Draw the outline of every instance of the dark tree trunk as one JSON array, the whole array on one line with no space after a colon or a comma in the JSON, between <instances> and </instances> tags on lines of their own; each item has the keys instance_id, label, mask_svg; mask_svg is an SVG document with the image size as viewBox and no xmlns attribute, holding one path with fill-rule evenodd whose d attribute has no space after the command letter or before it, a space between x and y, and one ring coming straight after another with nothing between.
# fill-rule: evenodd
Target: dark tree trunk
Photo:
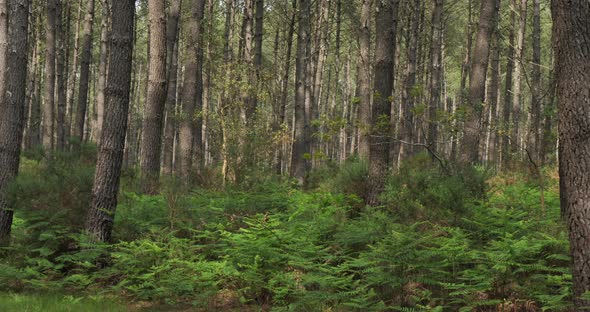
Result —
<instances>
[{"instance_id":1,"label":"dark tree trunk","mask_svg":"<svg viewBox=\"0 0 590 312\"><path fill-rule=\"evenodd\" d=\"M515 63L515 50L514 46L515 40L516 14L513 9L511 11L510 17L511 23L509 30L508 48L507 55L508 55L506 63L506 73L504 95L504 100L502 124L502 134L501 161L501 168L508 168L511 157L510 144L510 139L509 135L510 131L510 123L512 112L512 98L513 74Z\"/></svg>"},{"instance_id":2,"label":"dark tree trunk","mask_svg":"<svg viewBox=\"0 0 590 312\"><path fill-rule=\"evenodd\" d=\"M90 65L92 58L92 39L94 14L95 0L87 0L86 16L85 17L82 38L82 50L80 60L80 75L78 99L73 136L74 136L77 144L82 143L84 138L84 131L88 101L90 70Z\"/></svg>"},{"instance_id":3,"label":"dark tree trunk","mask_svg":"<svg viewBox=\"0 0 590 312\"><path fill-rule=\"evenodd\" d=\"M478 33L476 38L475 47L470 76L469 93L469 101L466 110L466 118L464 126L464 139L461 146L461 156L460 161L464 164L476 164L479 160L479 146L481 134L481 124L483 104L485 97L485 88L489 54L490 36L494 27L494 18L496 7L496 0L482 0L481 4Z\"/></svg>"},{"instance_id":4,"label":"dark tree trunk","mask_svg":"<svg viewBox=\"0 0 590 312\"><path fill-rule=\"evenodd\" d=\"M573 269L573 289L575 310L580 311L590 308L590 301L579 298L590 289L590 231L588 227L590 223L590 177L590 137L587 132L590 127L590 2L586 0L553 0L552 4L553 28L553 45L555 49L555 66L557 78L557 97L559 105L559 155L561 207L568 225Z\"/></svg>"},{"instance_id":5,"label":"dark tree trunk","mask_svg":"<svg viewBox=\"0 0 590 312\"><path fill-rule=\"evenodd\" d=\"M112 36L110 43L109 77L106 90L106 100L104 126L101 137L93 189L92 202L87 219L86 229L95 241L109 242L111 238L114 217L117 201L124 150L131 80L134 27L135 0L118 0L112 2Z\"/></svg>"},{"instance_id":6,"label":"dark tree trunk","mask_svg":"<svg viewBox=\"0 0 590 312\"><path fill-rule=\"evenodd\" d=\"M390 96L392 96L394 76L394 57L396 49L396 37L398 0L384 0L377 3L377 12L375 16L376 31L374 93L375 94L372 112L373 127L371 131L370 144L369 169L369 193L366 200L369 205L377 205L379 202L379 196L384 187L385 181L390 169L391 163L389 157L390 139L388 138L392 135L391 118L391 105Z\"/></svg>"},{"instance_id":7,"label":"dark tree trunk","mask_svg":"<svg viewBox=\"0 0 590 312\"><path fill-rule=\"evenodd\" d=\"M0 76L0 81L6 83L4 87L0 87L4 92L0 96L0 120L0 172L0 246L8 245L10 240L11 227L14 213L12 204L6 195L8 187L18 173L20 158L20 153L24 124L24 110L26 95L26 88L28 39L27 32L28 26L29 0L1 0L0 5L0 50L4 50L0 55L0 68L5 69L4 75ZM9 22L6 17L10 16Z\"/></svg>"},{"instance_id":8,"label":"dark tree trunk","mask_svg":"<svg viewBox=\"0 0 590 312\"><path fill-rule=\"evenodd\" d=\"M153 193L157 192L157 182L160 171L160 163L162 140L162 132L164 119L166 96L166 61L167 57L166 30L166 17L165 10L166 4L164 0L149 0L149 33L150 39L149 50L148 83L146 104L144 108L144 113L142 127L142 134L140 150L140 161L143 189L144 192Z\"/></svg>"},{"instance_id":9,"label":"dark tree trunk","mask_svg":"<svg viewBox=\"0 0 590 312\"><path fill-rule=\"evenodd\" d=\"M295 115L294 136L292 155L291 176L296 178L300 185L304 185L305 179L310 167L311 150L310 149L308 135L309 121L306 112L306 97L307 65L309 61L307 50L310 32L310 9L311 5L310 0L299 0L298 16L299 24L297 43L296 62L296 84L294 110Z\"/></svg>"}]
</instances>

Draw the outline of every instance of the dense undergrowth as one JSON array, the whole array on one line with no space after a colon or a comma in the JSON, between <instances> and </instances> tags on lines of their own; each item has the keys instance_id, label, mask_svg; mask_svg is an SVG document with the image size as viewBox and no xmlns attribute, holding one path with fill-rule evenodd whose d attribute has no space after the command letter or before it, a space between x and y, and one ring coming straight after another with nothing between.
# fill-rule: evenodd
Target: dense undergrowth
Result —
<instances>
[{"instance_id":1,"label":"dense undergrowth","mask_svg":"<svg viewBox=\"0 0 590 312\"><path fill-rule=\"evenodd\" d=\"M99 296L115 295L130 300L182 306L205 310L224 310L256 307L275 310L313 311L565 311L569 309L571 279L566 231L560 220L557 179L552 169L544 171L546 214L541 210L539 185L525 174L493 175L480 167L456 176L448 176L427 158L417 158L389 180L381 207L364 207L366 166L354 160L340 168L323 169L312 177L313 187L306 191L296 189L289 182L264 178L246 188L218 191L203 189L182 191L174 181L166 181L159 196L141 195L134 191L132 179L127 175L121 194L114 231L116 243L109 245L90 244L81 233L85 210L89 205L94 162L60 156L47 161L24 159L20 177L12 189L17 210L12 246L4 250L0 265L0 291L15 293L55 292Z\"/></svg>"}]
</instances>

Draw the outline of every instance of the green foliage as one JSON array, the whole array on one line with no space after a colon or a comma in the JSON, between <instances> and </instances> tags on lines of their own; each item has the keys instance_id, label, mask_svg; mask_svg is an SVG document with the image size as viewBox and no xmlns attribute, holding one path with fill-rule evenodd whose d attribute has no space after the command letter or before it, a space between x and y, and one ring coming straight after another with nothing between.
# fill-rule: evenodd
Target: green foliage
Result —
<instances>
[{"instance_id":1,"label":"green foliage","mask_svg":"<svg viewBox=\"0 0 590 312\"><path fill-rule=\"evenodd\" d=\"M0 290L15 292L61 291L66 293L116 295L157 304L186 306L192 309L219 310L273 307L275 311L477 311L532 308L548 311L565 311L569 308L571 280L566 232L559 218L557 183L547 170L544 196L547 214L541 215L539 186L516 174L489 178L484 169L466 169L456 176L448 175L426 156L420 156L404 166L391 178L383 195L384 206L364 208L362 198L366 188L367 165L353 159L341 167L327 166L315 173L317 190L301 191L271 179L245 187L232 187L223 192L203 189L188 191L172 181L164 182L161 195L139 195L129 190L121 192L115 223L116 244L95 244L79 233L80 221L68 216L81 213L77 205L87 205L89 188L81 189L73 199L60 202L65 193L72 194L72 187L64 184L90 185L92 171L74 170L57 160L46 164L28 160L23 161L23 175L14 187L17 212L14 229L15 241L0 261Z\"/></svg>"}]
</instances>

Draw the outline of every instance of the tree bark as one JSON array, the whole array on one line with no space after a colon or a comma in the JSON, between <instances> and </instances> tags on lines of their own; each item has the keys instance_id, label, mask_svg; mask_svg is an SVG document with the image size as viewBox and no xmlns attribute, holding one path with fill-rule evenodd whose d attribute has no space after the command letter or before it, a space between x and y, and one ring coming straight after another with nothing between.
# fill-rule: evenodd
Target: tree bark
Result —
<instances>
[{"instance_id":1,"label":"tree bark","mask_svg":"<svg viewBox=\"0 0 590 312\"><path fill-rule=\"evenodd\" d=\"M311 156L308 135L309 121L306 112L306 84L308 71L305 65L309 62L307 50L310 32L310 9L311 5L310 0L298 0L298 17L299 25L297 41L296 64L296 84L294 110L295 117L293 149L291 157L291 176L298 180L299 185L304 185L306 176L310 168L310 160Z\"/></svg>"},{"instance_id":2,"label":"tree bark","mask_svg":"<svg viewBox=\"0 0 590 312\"><path fill-rule=\"evenodd\" d=\"M111 241L114 216L117 202L127 126L132 67L133 41L135 6L135 0L118 0L112 2L112 36L110 42L111 51L109 65L109 77L106 90L106 100L104 125L101 137L93 189L92 203L87 217L86 230L91 237L97 241L107 242Z\"/></svg>"},{"instance_id":3,"label":"tree bark","mask_svg":"<svg viewBox=\"0 0 590 312\"><path fill-rule=\"evenodd\" d=\"M553 0L552 5L553 29L553 45L555 49L555 67L557 78L557 97L559 105L559 167L561 207L568 227L573 268L573 290L575 310L580 311L590 308L590 300L580 299L581 295L590 290L590 230L588 226L590 222L590 176L590 137L587 132L590 127L590 2L585 0Z\"/></svg>"},{"instance_id":4,"label":"tree bark","mask_svg":"<svg viewBox=\"0 0 590 312\"><path fill-rule=\"evenodd\" d=\"M503 125L501 130L502 134L501 161L501 168L506 169L509 165L511 157L509 133L510 135L510 123L512 112L512 98L513 74L516 60L515 57L515 50L514 46L515 40L516 14L512 9L510 14L511 23L509 29L509 37L506 66L506 73L504 95L503 117L502 122Z\"/></svg>"},{"instance_id":5,"label":"tree bark","mask_svg":"<svg viewBox=\"0 0 590 312\"><path fill-rule=\"evenodd\" d=\"M520 138L521 135L520 130L522 99L521 98L521 76L524 65L523 59L522 59L524 50L527 9L527 0L513 0L513 7L518 8L518 26L517 39L515 48L514 59L513 87L512 92L512 114L513 118L512 123L513 126L511 136L512 149L515 153L520 151L522 141Z\"/></svg>"},{"instance_id":6,"label":"tree bark","mask_svg":"<svg viewBox=\"0 0 590 312\"><path fill-rule=\"evenodd\" d=\"M90 64L92 60L92 39L94 14L95 0L87 0L87 5L82 36L82 50L80 60L80 76L78 94L78 103L76 113L75 123L73 136L76 140L75 144L80 145L83 141L86 115L88 104L89 83L90 73Z\"/></svg>"},{"instance_id":7,"label":"tree bark","mask_svg":"<svg viewBox=\"0 0 590 312\"><path fill-rule=\"evenodd\" d=\"M150 38L149 51L148 83L146 104L144 108L144 113L142 127L142 134L140 150L140 161L143 189L144 192L154 194L157 190L157 182L160 171L160 163L162 140L162 133L164 118L166 95L166 72L167 49L166 38L166 18L165 9L166 5L165 0L149 0L149 34Z\"/></svg>"},{"instance_id":8,"label":"tree bark","mask_svg":"<svg viewBox=\"0 0 590 312\"><path fill-rule=\"evenodd\" d=\"M172 174L174 161L173 156L175 135L176 131L176 118L175 114L177 97L176 98L177 88L178 64L179 36L178 35L180 13L182 0L171 1L167 25L166 41L167 47L167 72L168 81L166 101L166 120L164 133L163 152L163 159L162 170L164 174Z\"/></svg>"},{"instance_id":9,"label":"tree bark","mask_svg":"<svg viewBox=\"0 0 590 312\"><path fill-rule=\"evenodd\" d=\"M532 72L531 77L532 95L530 112L531 120L528 135L527 146L530 153L534 158L536 162L539 160L539 151L540 153L539 143L541 139L540 135L541 131L541 112L543 104L541 75L541 33L540 0L533 0L533 27L532 46L533 50L532 61Z\"/></svg>"},{"instance_id":10,"label":"tree bark","mask_svg":"<svg viewBox=\"0 0 590 312\"><path fill-rule=\"evenodd\" d=\"M496 9L496 0L482 0L481 4L478 33L476 39L471 71L470 75L469 94L469 101L466 110L466 118L464 126L464 139L461 146L461 155L460 162L464 164L476 164L479 160L479 146L481 134L481 123L483 104L485 97L485 87L488 63L489 59L489 46L491 33L494 26L494 13Z\"/></svg>"},{"instance_id":11,"label":"tree bark","mask_svg":"<svg viewBox=\"0 0 590 312\"><path fill-rule=\"evenodd\" d=\"M108 0L102 0L102 17L101 24L100 47L100 53L98 69L98 74L96 96L96 122L94 132L94 134L98 144L100 139L102 127L104 119L105 93L107 74L108 47L109 33L108 25L109 17L109 5Z\"/></svg>"},{"instance_id":12,"label":"tree bark","mask_svg":"<svg viewBox=\"0 0 590 312\"><path fill-rule=\"evenodd\" d=\"M0 0L0 85L6 85L0 88L4 92L0 94L0 118L0 171L0 246L9 245L14 209L6 193L10 184L18 174L20 159L20 153L24 123L24 110L26 95L26 89L28 38L27 33L29 9L29 0Z\"/></svg>"},{"instance_id":13,"label":"tree bark","mask_svg":"<svg viewBox=\"0 0 590 312\"><path fill-rule=\"evenodd\" d=\"M55 87L56 39L56 28L57 0L48 0L46 6L47 13L46 20L46 33L45 74L44 98L43 113L43 123L42 140L44 149L50 152L53 148L54 126Z\"/></svg>"},{"instance_id":14,"label":"tree bark","mask_svg":"<svg viewBox=\"0 0 590 312\"><path fill-rule=\"evenodd\" d=\"M437 121L438 123L437 113L441 106L442 63L441 65L442 45L443 23L442 19L444 3L444 0L434 0L435 6L432 15L431 23L432 29L432 38L430 54L431 67L430 86L429 120L428 129L428 136L427 143L433 152L437 152L437 142L438 132Z\"/></svg>"},{"instance_id":15,"label":"tree bark","mask_svg":"<svg viewBox=\"0 0 590 312\"><path fill-rule=\"evenodd\" d=\"M370 26L372 4L373 0L362 0L359 30L359 49L360 53L359 58L359 97L360 101L359 106L359 157L364 160L367 160L369 156L369 135L371 124L371 84L370 80L371 68L370 54L371 36L371 24Z\"/></svg>"},{"instance_id":16,"label":"tree bark","mask_svg":"<svg viewBox=\"0 0 590 312\"><path fill-rule=\"evenodd\" d=\"M57 1L56 6L57 13L56 32L57 39L56 68L56 82L57 110L56 119L57 149L61 151L65 150L66 146L66 125L65 121L66 115L66 66L65 66L67 57L66 54L66 43L68 39L67 35L67 27L64 27L64 14L69 14L66 7L61 1ZM69 22L66 17L65 22Z\"/></svg>"},{"instance_id":17,"label":"tree bark","mask_svg":"<svg viewBox=\"0 0 590 312\"><path fill-rule=\"evenodd\" d=\"M399 3L399 0L384 0L377 3L377 12L375 16L376 30L374 93L374 102L372 112L373 127L371 132L370 143L369 170L369 192L366 202L371 205L378 205L380 201L379 196L384 187L387 175L390 170L391 163L389 157L390 139L388 138L392 135L391 118L391 102L390 98L393 90L394 72L394 62L396 47L397 12Z\"/></svg>"},{"instance_id":18,"label":"tree bark","mask_svg":"<svg viewBox=\"0 0 590 312\"><path fill-rule=\"evenodd\" d=\"M181 93L182 113L180 118L179 131L180 165L179 169L185 183L189 183L190 173L192 170L192 160L193 152L200 153L199 146L192 146L196 136L200 136L200 130L195 113L201 109L202 105L202 68L199 63L199 54L201 54L201 22L203 18L204 4L204 0L193 0L191 15L188 21L187 29L189 33L186 38L187 43L186 58L188 63L185 66L184 80Z\"/></svg>"}]
</instances>

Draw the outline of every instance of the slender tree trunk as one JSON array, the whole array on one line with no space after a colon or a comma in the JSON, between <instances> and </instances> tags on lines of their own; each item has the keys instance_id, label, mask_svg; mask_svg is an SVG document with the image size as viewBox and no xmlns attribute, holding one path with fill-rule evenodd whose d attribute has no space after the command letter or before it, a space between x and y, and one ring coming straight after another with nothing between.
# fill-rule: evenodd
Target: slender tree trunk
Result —
<instances>
[{"instance_id":1,"label":"slender tree trunk","mask_svg":"<svg viewBox=\"0 0 590 312\"><path fill-rule=\"evenodd\" d=\"M112 2L112 28L111 49L109 65L109 77L106 90L106 100L104 125L101 137L93 189L92 203L87 217L86 230L96 241L108 242L111 240L114 215L117 202L127 126L127 118L129 105L132 67L133 41L135 4L135 0L118 0Z\"/></svg>"},{"instance_id":2,"label":"slender tree trunk","mask_svg":"<svg viewBox=\"0 0 590 312\"><path fill-rule=\"evenodd\" d=\"M553 0L552 5L553 27L553 45L555 49L555 66L557 78L557 97L559 105L559 164L561 207L568 227L572 260L573 290L575 310L580 311L590 308L590 300L579 298L590 290L590 234L588 227L590 220L590 174L590 138L587 133L590 127L590 89L590 2L585 0Z\"/></svg>"},{"instance_id":3,"label":"slender tree trunk","mask_svg":"<svg viewBox=\"0 0 590 312\"><path fill-rule=\"evenodd\" d=\"M96 95L96 113L97 117L94 131L97 144L100 139L104 117L105 95L105 91L107 76L108 44L109 36L108 21L109 23L109 5L108 0L102 0L102 13L101 24L100 47L100 53L98 69L98 75Z\"/></svg>"},{"instance_id":4,"label":"slender tree trunk","mask_svg":"<svg viewBox=\"0 0 590 312\"><path fill-rule=\"evenodd\" d=\"M83 142L86 115L88 104L89 83L90 75L90 66L92 59L92 39L94 14L95 0L87 0L86 16L85 17L82 38L82 48L80 60L80 76L78 94L78 104L76 112L74 131L73 135L76 140L75 144L79 144Z\"/></svg>"},{"instance_id":5,"label":"slender tree trunk","mask_svg":"<svg viewBox=\"0 0 590 312\"><path fill-rule=\"evenodd\" d=\"M503 117L503 126L501 130L504 133L502 137L502 168L504 169L508 167L511 159L510 142L510 124L512 112L512 100L513 74L516 60L515 55L515 50L514 46L515 40L516 14L513 9L511 12L511 24L509 30L509 38L507 55L508 55L506 67L506 72L504 96Z\"/></svg>"},{"instance_id":6,"label":"slender tree trunk","mask_svg":"<svg viewBox=\"0 0 590 312\"><path fill-rule=\"evenodd\" d=\"M294 109L295 117L293 151L291 157L291 176L296 178L300 185L304 185L305 179L310 167L311 150L310 150L308 135L309 121L306 112L306 83L308 79L307 75L308 71L305 65L309 62L307 50L310 32L310 9L311 5L310 0L299 0L298 16L299 24L297 43L296 62L296 85Z\"/></svg>"},{"instance_id":7,"label":"slender tree trunk","mask_svg":"<svg viewBox=\"0 0 590 312\"><path fill-rule=\"evenodd\" d=\"M79 57L80 31L81 20L82 12L82 1L80 1L78 5L78 12L76 22L76 30L75 34L73 51L72 60L72 64L70 68L70 72L68 76L67 89L67 122L66 129L67 133L66 136L70 137L73 133L75 111L74 104L75 93L77 78Z\"/></svg>"},{"instance_id":8,"label":"slender tree trunk","mask_svg":"<svg viewBox=\"0 0 590 312\"><path fill-rule=\"evenodd\" d=\"M375 16L376 30L375 65L374 91L375 95L372 113L372 118L374 122L381 120L386 121L374 125L371 134L370 145L369 168L369 192L366 202L371 205L376 205L380 202L379 196L384 187L387 174L390 170L391 163L389 157L390 137L392 134L390 121L391 119L391 105L390 96L392 95L394 78L394 63L396 46L397 13L399 2L398 0L386 0L377 2L377 12Z\"/></svg>"},{"instance_id":9,"label":"slender tree trunk","mask_svg":"<svg viewBox=\"0 0 590 312\"><path fill-rule=\"evenodd\" d=\"M518 8L518 19L519 21L518 26L517 39L515 48L514 59L513 87L512 92L512 106L513 117L512 124L513 126L511 136L512 150L515 152L519 151L521 146L520 134L521 110L522 105L521 90L521 74L524 66L523 57L525 38L527 7L528 0L513 0L513 7Z\"/></svg>"},{"instance_id":10,"label":"slender tree trunk","mask_svg":"<svg viewBox=\"0 0 590 312\"><path fill-rule=\"evenodd\" d=\"M0 162L0 246L5 246L9 244L10 240L11 227L14 213L12 204L6 193L10 184L18 174L21 146L24 124L24 111L26 96L26 88L28 39L27 32L28 26L29 0L0 0L0 86L0 92L0 109L3 113L0 116Z\"/></svg>"},{"instance_id":11,"label":"slender tree trunk","mask_svg":"<svg viewBox=\"0 0 590 312\"><path fill-rule=\"evenodd\" d=\"M46 32L45 34L46 40L45 67L45 78L43 116L43 127L42 136L43 146L47 151L51 151L53 148L54 126L55 88L56 39L56 28L57 0L47 0Z\"/></svg>"},{"instance_id":12,"label":"slender tree trunk","mask_svg":"<svg viewBox=\"0 0 590 312\"><path fill-rule=\"evenodd\" d=\"M498 127L501 123L498 118L498 101L500 85L500 43L499 22L500 0L496 0L495 20L495 26L492 33L491 58L491 78L487 93L487 101L490 107L490 112L491 116L489 125L490 131L489 143L487 156L490 163L495 164L497 157L496 149L499 141Z\"/></svg>"},{"instance_id":13,"label":"slender tree trunk","mask_svg":"<svg viewBox=\"0 0 590 312\"><path fill-rule=\"evenodd\" d=\"M177 97L176 98L177 88L179 38L178 34L179 26L180 11L182 3L182 0L171 1L167 25L167 44L167 72L168 81L166 101L166 120L164 133L163 152L163 159L162 170L164 174L172 174L173 170L174 156L174 144L176 129L176 118L175 114Z\"/></svg>"},{"instance_id":14,"label":"slender tree trunk","mask_svg":"<svg viewBox=\"0 0 590 312\"><path fill-rule=\"evenodd\" d=\"M539 157L540 148L539 148L541 137L540 137L542 109L543 105L542 101L543 98L541 94L542 90L541 73L541 33L540 0L533 0L534 9L533 18L533 35L532 46L533 50L532 61L532 76L531 78L532 90L531 109L530 107L531 115L530 126L528 136L528 149L530 153L534 158L537 161Z\"/></svg>"},{"instance_id":15,"label":"slender tree trunk","mask_svg":"<svg viewBox=\"0 0 590 312\"><path fill-rule=\"evenodd\" d=\"M369 156L369 135L371 124L371 84L370 80L371 68L370 52L371 38L371 23L372 4L373 0L363 0L361 8L361 17L359 31L359 49L360 53L359 62L359 97L360 101L359 106L359 154L360 158L366 160Z\"/></svg>"},{"instance_id":16,"label":"slender tree trunk","mask_svg":"<svg viewBox=\"0 0 590 312\"><path fill-rule=\"evenodd\" d=\"M437 124L438 120L437 116L438 112L442 105L441 100L442 70L441 56L442 54L442 36L444 29L442 17L443 13L444 0L434 0L435 7L432 14L432 18L431 22L432 26L432 38L430 54L431 67L430 86L429 120L428 129L428 136L427 143L433 152L437 152L437 147L438 129Z\"/></svg>"},{"instance_id":17,"label":"slender tree trunk","mask_svg":"<svg viewBox=\"0 0 590 312\"><path fill-rule=\"evenodd\" d=\"M67 27L64 27L64 13L69 14L66 7L61 1L57 1L57 21L56 25L57 43L56 77L56 88L57 106L56 123L57 145L57 149L63 151L66 147L66 125L65 121L66 115L66 67L65 63L67 58L66 54L66 41L68 40Z\"/></svg>"},{"instance_id":18,"label":"slender tree trunk","mask_svg":"<svg viewBox=\"0 0 590 312\"><path fill-rule=\"evenodd\" d=\"M461 156L460 161L464 164L476 164L479 160L479 146L481 134L481 124L483 105L485 94L485 87L488 63L489 59L489 45L491 33L494 28L494 13L496 9L496 0L482 0L481 4L478 33L476 38L475 47L470 76L469 95L469 102L466 111L466 118L464 126L464 139L461 146Z\"/></svg>"},{"instance_id":19,"label":"slender tree trunk","mask_svg":"<svg viewBox=\"0 0 590 312\"><path fill-rule=\"evenodd\" d=\"M143 187L143 191L149 193L155 193L157 190L157 182L160 171L160 163L162 140L162 132L164 119L166 96L166 61L167 57L166 32L166 18L165 9L166 5L165 0L149 0L149 29L150 43L147 98L144 113L142 127L142 136L140 149L141 169Z\"/></svg>"}]
</instances>

